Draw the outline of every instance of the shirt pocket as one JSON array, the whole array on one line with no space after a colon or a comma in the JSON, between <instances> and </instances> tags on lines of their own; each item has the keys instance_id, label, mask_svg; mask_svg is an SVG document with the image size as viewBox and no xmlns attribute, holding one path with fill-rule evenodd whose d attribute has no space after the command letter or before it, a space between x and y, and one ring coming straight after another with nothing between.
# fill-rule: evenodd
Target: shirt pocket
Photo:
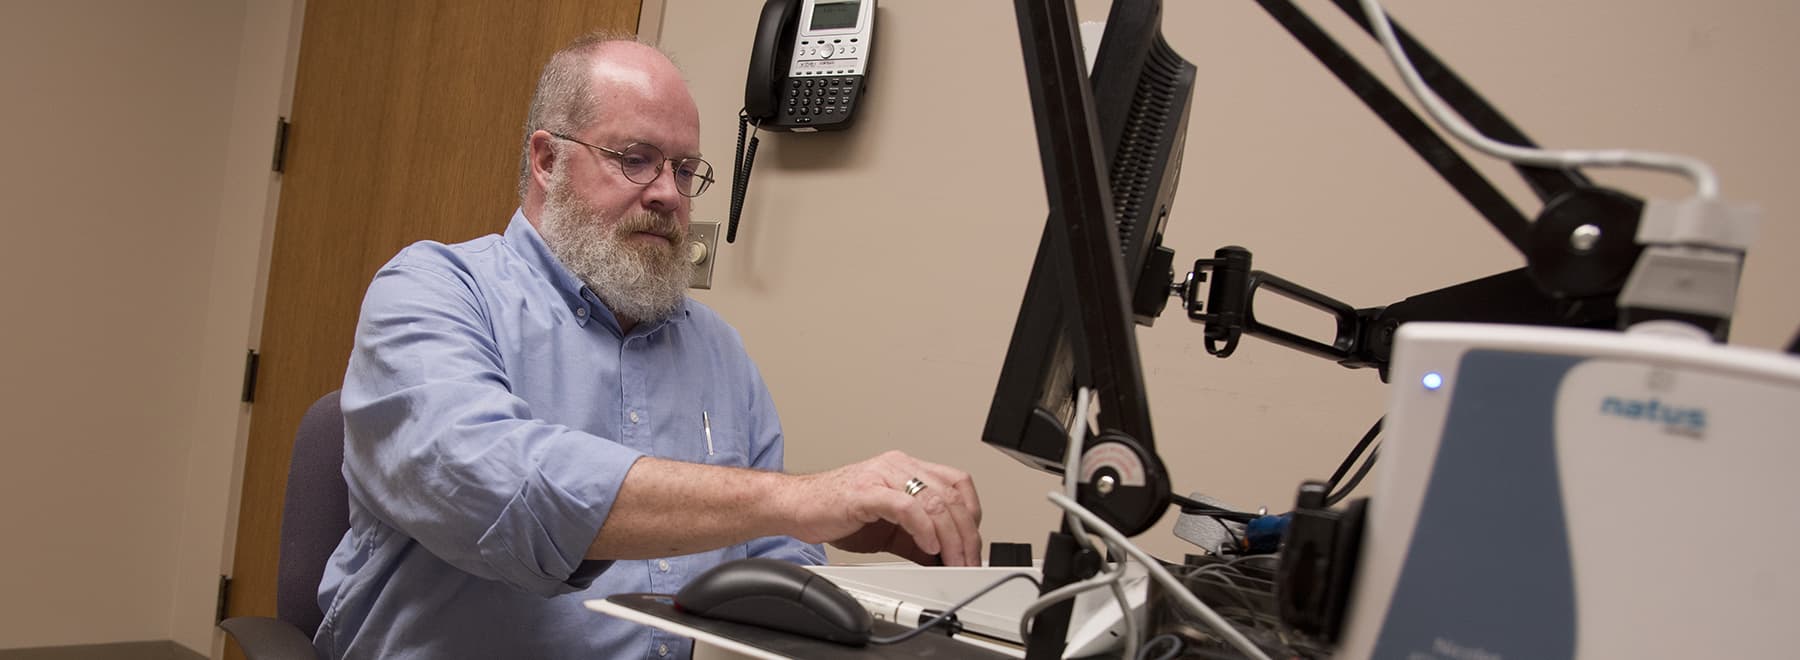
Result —
<instances>
[{"instance_id":1,"label":"shirt pocket","mask_svg":"<svg viewBox=\"0 0 1800 660\"><path fill-rule=\"evenodd\" d=\"M749 448L749 439L741 419L736 415L725 412L716 412L708 411L707 418L710 422L710 434L703 430L703 436L710 435L708 446L702 448L701 462L709 465L746 468L750 467Z\"/></svg>"}]
</instances>

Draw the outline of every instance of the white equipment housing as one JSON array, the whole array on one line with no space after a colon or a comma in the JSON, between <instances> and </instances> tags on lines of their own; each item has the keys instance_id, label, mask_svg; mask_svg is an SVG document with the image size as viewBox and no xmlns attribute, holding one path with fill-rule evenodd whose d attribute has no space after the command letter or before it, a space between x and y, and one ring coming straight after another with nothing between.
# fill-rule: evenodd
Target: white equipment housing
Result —
<instances>
[{"instance_id":1,"label":"white equipment housing","mask_svg":"<svg viewBox=\"0 0 1800 660\"><path fill-rule=\"evenodd\" d=\"M1800 563L1791 559L1800 542L1800 498L1788 478L1800 464L1800 425L1787 414L1800 414L1800 360L1791 355L1634 331L1627 333L1499 325L1410 323L1398 332L1381 468L1373 493L1338 657L1498 659L1784 657L1794 653L1789 627L1800 615Z\"/></svg>"}]
</instances>

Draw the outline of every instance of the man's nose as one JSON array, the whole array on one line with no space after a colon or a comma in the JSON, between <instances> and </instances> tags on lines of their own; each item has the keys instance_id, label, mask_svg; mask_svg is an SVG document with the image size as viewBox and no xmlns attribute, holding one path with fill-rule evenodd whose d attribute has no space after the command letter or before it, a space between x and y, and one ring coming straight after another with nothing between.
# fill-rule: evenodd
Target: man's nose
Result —
<instances>
[{"instance_id":1,"label":"man's nose","mask_svg":"<svg viewBox=\"0 0 1800 660\"><path fill-rule=\"evenodd\" d=\"M666 163L658 169L656 178L645 186L646 205L654 209L668 211L678 208L684 198L680 193L675 182L675 174L672 168Z\"/></svg>"}]
</instances>

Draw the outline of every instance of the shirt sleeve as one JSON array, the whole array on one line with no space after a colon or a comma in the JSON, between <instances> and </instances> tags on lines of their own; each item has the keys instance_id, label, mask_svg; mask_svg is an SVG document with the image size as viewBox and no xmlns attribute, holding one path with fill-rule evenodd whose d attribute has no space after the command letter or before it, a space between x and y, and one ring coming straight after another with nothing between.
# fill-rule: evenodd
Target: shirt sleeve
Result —
<instances>
[{"instance_id":1,"label":"shirt sleeve","mask_svg":"<svg viewBox=\"0 0 1800 660\"><path fill-rule=\"evenodd\" d=\"M756 469L780 472L784 470L784 437L776 411L765 383L754 365L750 363L752 391L748 417L751 421L751 466ZM828 562L822 545L804 543L787 535L754 539L747 544L748 556L778 559L804 565L822 565Z\"/></svg>"},{"instance_id":2,"label":"shirt sleeve","mask_svg":"<svg viewBox=\"0 0 1800 660\"><path fill-rule=\"evenodd\" d=\"M352 496L387 525L400 531L446 562L477 577L501 581L528 592L550 596L585 588L608 564L582 560L609 513L626 473L641 453L609 440L535 418L528 404L513 394L478 289L460 269L426 260L407 261L404 254L378 272L366 294L342 394L346 431L345 476Z\"/></svg>"}]
</instances>

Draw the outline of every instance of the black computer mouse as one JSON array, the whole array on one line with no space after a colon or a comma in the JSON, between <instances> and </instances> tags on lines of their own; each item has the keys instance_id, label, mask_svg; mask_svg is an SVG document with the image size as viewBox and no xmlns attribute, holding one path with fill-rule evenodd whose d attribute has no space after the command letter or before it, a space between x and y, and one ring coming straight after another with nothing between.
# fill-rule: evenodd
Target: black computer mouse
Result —
<instances>
[{"instance_id":1,"label":"black computer mouse","mask_svg":"<svg viewBox=\"0 0 1800 660\"><path fill-rule=\"evenodd\" d=\"M825 578L795 564L774 559L748 558L723 563L699 575L674 595L675 605L679 610L699 616L758 626L853 646L864 646L869 639L873 623L872 616L855 598Z\"/></svg>"}]
</instances>

